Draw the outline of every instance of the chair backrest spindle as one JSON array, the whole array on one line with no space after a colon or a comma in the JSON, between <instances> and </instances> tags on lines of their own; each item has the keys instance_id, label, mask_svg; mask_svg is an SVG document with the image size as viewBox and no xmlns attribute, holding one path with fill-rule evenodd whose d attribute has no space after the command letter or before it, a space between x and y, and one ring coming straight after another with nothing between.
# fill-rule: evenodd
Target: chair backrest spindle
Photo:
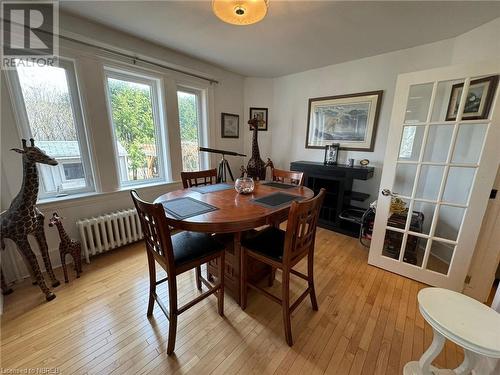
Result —
<instances>
[{"instance_id":1,"label":"chair backrest spindle","mask_svg":"<svg viewBox=\"0 0 500 375\"><path fill-rule=\"evenodd\" d=\"M200 186L211 185L217 183L217 169L211 169L209 170L198 171L192 172L181 172L181 179L183 184L183 188L187 188Z\"/></svg>"},{"instance_id":2,"label":"chair backrest spindle","mask_svg":"<svg viewBox=\"0 0 500 375\"><path fill-rule=\"evenodd\" d=\"M299 172L282 170L274 168L272 170L272 177L273 181L285 183L289 183L297 185L302 186L304 182L304 176L303 172Z\"/></svg>"},{"instance_id":3,"label":"chair backrest spindle","mask_svg":"<svg viewBox=\"0 0 500 375\"><path fill-rule=\"evenodd\" d=\"M174 265L174 260L170 229L163 206L160 203L154 204L141 200L136 191L132 189L131 195L139 217L144 235L147 252L156 260L164 265L168 274L172 273Z\"/></svg>"},{"instance_id":4,"label":"chair backrest spindle","mask_svg":"<svg viewBox=\"0 0 500 375\"><path fill-rule=\"evenodd\" d=\"M315 197L306 201L300 202L293 202L289 212L284 248L283 263L293 265L307 253L314 250L316 229L320 211L324 198L326 192L325 189L321 189L320 193Z\"/></svg>"}]
</instances>

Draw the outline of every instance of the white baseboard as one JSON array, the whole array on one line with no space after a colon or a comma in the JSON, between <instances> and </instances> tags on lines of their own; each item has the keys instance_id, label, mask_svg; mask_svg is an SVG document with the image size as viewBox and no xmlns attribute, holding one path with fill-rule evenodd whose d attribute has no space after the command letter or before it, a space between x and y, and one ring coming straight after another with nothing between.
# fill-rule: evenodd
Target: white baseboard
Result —
<instances>
[{"instance_id":1,"label":"white baseboard","mask_svg":"<svg viewBox=\"0 0 500 375\"><path fill-rule=\"evenodd\" d=\"M6 282L11 283L20 282L30 277L29 271L27 269L21 256L13 245L10 249L6 249L5 251L10 251L10 254L2 256L2 269L5 273ZM48 250L53 270L62 267L58 248L53 248ZM41 271L46 272L45 266L41 254L35 252ZM74 261L68 259L68 263L72 263Z\"/></svg>"}]
</instances>

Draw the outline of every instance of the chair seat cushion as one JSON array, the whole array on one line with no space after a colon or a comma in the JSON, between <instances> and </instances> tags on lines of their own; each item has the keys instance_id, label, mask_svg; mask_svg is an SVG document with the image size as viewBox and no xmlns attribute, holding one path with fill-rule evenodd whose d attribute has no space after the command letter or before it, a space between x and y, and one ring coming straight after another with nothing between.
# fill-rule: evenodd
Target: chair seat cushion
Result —
<instances>
[{"instance_id":1,"label":"chair seat cushion","mask_svg":"<svg viewBox=\"0 0 500 375\"><path fill-rule=\"evenodd\" d=\"M285 231L272 227L268 227L242 240L242 246L255 252L281 262L283 258L285 235Z\"/></svg>"},{"instance_id":2,"label":"chair seat cushion","mask_svg":"<svg viewBox=\"0 0 500 375\"><path fill-rule=\"evenodd\" d=\"M172 240L174 259L175 265L180 265L212 254L220 251L224 249L224 245L215 240L210 234L186 231L183 231L172 236Z\"/></svg>"}]
</instances>

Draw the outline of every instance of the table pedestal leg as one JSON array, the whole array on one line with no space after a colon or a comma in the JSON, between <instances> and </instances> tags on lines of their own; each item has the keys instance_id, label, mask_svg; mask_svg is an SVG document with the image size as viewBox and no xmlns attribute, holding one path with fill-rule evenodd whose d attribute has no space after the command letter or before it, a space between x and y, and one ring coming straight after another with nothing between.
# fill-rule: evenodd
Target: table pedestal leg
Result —
<instances>
[{"instance_id":1,"label":"table pedestal leg","mask_svg":"<svg viewBox=\"0 0 500 375\"><path fill-rule=\"evenodd\" d=\"M444 336L435 330L433 328L433 340L430 346L424 353L421 357L419 361L419 366L421 370L423 375L431 375L430 366L432 362L439 354L442 350L444 346L446 340Z\"/></svg>"},{"instance_id":2,"label":"table pedestal leg","mask_svg":"<svg viewBox=\"0 0 500 375\"><path fill-rule=\"evenodd\" d=\"M460 366L455 369L454 370L454 371L456 375L465 375L470 373L470 372L474 367L476 363L477 359L476 354L466 349L464 349L464 359Z\"/></svg>"},{"instance_id":3,"label":"table pedestal leg","mask_svg":"<svg viewBox=\"0 0 500 375\"><path fill-rule=\"evenodd\" d=\"M406 375L433 375L433 372L431 370L431 364L433 360L437 357L442 350L444 346L445 342L445 337L435 330L433 328L433 340L431 344L427 350L423 354L418 362L414 361L407 363L404 368L403 373Z\"/></svg>"}]
</instances>

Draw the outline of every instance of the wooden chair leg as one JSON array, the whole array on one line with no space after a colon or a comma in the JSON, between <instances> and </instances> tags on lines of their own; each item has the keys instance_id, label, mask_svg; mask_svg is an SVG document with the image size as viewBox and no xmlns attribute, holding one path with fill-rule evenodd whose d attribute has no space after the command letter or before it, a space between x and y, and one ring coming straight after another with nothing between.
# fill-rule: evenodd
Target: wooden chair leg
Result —
<instances>
[{"instance_id":1,"label":"wooden chair leg","mask_svg":"<svg viewBox=\"0 0 500 375\"><path fill-rule=\"evenodd\" d=\"M271 287L273 286L276 275L276 269L275 267L271 267L271 271L268 277L268 286Z\"/></svg>"},{"instance_id":2,"label":"wooden chair leg","mask_svg":"<svg viewBox=\"0 0 500 375\"><path fill-rule=\"evenodd\" d=\"M175 314L171 312L170 314L169 321L169 329L168 338L167 351L167 355L171 355L174 351L175 347L176 336L177 322L177 314Z\"/></svg>"},{"instance_id":3,"label":"wooden chair leg","mask_svg":"<svg viewBox=\"0 0 500 375\"><path fill-rule=\"evenodd\" d=\"M282 269L282 308L284 328L286 341L289 346L293 346L293 341L291 328L290 305L290 292L289 288L290 276L290 271L287 269Z\"/></svg>"},{"instance_id":4,"label":"wooden chair leg","mask_svg":"<svg viewBox=\"0 0 500 375\"><path fill-rule=\"evenodd\" d=\"M196 285L198 290L202 291L201 274L201 267L199 266L198 265L195 269ZM208 268L208 263L207 266Z\"/></svg>"},{"instance_id":5,"label":"wooden chair leg","mask_svg":"<svg viewBox=\"0 0 500 375\"><path fill-rule=\"evenodd\" d=\"M247 254L246 249L242 247L241 249L240 256L240 303L242 310L245 310L247 305Z\"/></svg>"},{"instance_id":6,"label":"wooden chair leg","mask_svg":"<svg viewBox=\"0 0 500 375\"><path fill-rule=\"evenodd\" d=\"M313 254L311 251L308 255L308 284L310 291L310 297L313 311L318 311L318 305L315 291L314 282L314 271L313 273L314 263Z\"/></svg>"},{"instance_id":7,"label":"wooden chair leg","mask_svg":"<svg viewBox=\"0 0 500 375\"><path fill-rule=\"evenodd\" d=\"M174 351L176 338L177 324L178 311L177 310L177 290L176 279L174 275L173 277L169 277L168 282L169 304L169 328L167 350L167 355L171 355Z\"/></svg>"},{"instance_id":8,"label":"wooden chair leg","mask_svg":"<svg viewBox=\"0 0 500 375\"><path fill-rule=\"evenodd\" d=\"M224 287L225 281L224 283L225 275L225 251L223 251L220 258L219 259L220 264L219 265L219 278L220 286L219 288L217 297L218 301L218 312L220 316L224 316Z\"/></svg>"},{"instance_id":9,"label":"wooden chair leg","mask_svg":"<svg viewBox=\"0 0 500 375\"><path fill-rule=\"evenodd\" d=\"M208 268L208 264L207 263L206 278L207 280L211 282L213 282L213 277L211 273L210 273Z\"/></svg>"},{"instance_id":10,"label":"wooden chair leg","mask_svg":"<svg viewBox=\"0 0 500 375\"><path fill-rule=\"evenodd\" d=\"M154 306L154 301L155 301L153 296L156 290L156 272L155 261L153 257L148 253L147 252L148 259L149 277L150 283L149 300L148 304L147 315L148 317L152 315Z\"/></svg>"}]
</instances>

